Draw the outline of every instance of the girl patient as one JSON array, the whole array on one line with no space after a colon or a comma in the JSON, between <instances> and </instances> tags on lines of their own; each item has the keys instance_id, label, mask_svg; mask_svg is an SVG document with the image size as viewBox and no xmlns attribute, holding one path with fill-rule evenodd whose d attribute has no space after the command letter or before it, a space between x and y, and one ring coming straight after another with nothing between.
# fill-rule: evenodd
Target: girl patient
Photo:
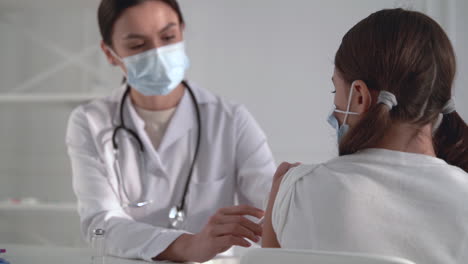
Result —
<instances>
[{"instance_id":1,"label":"girl patient","mask_svg":"<svg viewBox=\"0 0 468 264\"><path fill-rule=\"evenodd\" d=\"M456 69L455 56L451 43L441 27L432 19L421 13L399 9L379 11L364 19L346 33L335 56L335 69L332 80L335 87L334 109L328 121L337 130L339 146L339 157L318 165L304 165L284 163L279 167L274 179L263 232L263 246L389 255L408 259L418 263L465 263L468 258L468 127L457 113L453 99L453 83Z\"/></svg>"}]
</instances>

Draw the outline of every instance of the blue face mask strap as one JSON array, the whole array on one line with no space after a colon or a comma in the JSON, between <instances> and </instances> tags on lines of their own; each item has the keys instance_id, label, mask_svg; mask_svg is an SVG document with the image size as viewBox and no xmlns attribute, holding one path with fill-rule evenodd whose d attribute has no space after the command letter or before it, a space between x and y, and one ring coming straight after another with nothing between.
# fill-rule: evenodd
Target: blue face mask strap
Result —
<instances>
[{"instance_id":1,"label":"blue face mask strap","mask_svg":"<svg viewBox=\"0 0 468 264\"><path fill-rule=\"evenodd\" d=\"M118 60L123 63L123 59L118 55L117 54L111 47L107 46L106 47L113 56Z\"/></svg>"},{"instance_id":2,"label":"blue face mask strap","mask_svg":"<svg viewBox=\"0 0 468 264\"><path fill-rule=\"evenodd\" d=\"M352 85L351 83L350 93L348 99L347 107L343 123L343 125L345 125L347 121L347 119L350 113L350 110L352 98L354 88L356 81L353 81Z\"/></svg>"},{"instance_id":3,"label":"blue face mask strap","mask_svg":"<svg viewBox=\"0 0 468 264\"><path fill-rule=\"evenodd\" d=\"M113 56L123 64L125 65L125 63L122 58L118 55L116 53L111 47L107 46L106 47ZM126 72L120 67L118 68L120 68L122 72L125 77L125 81L128 81L128 76Z\"/></svg>"},{"instance_id":4,"label":"blue face mask strap","mask_svg":"<svg viewBox=\"0 0 468 264\"><path fill-rule=\"evenodd\" d=\"M388 91L380 91L377 102L377 104L382 104L386 105L389 109L391 111L394 107L398 105L398 103L395 95L392 93ZM333 110L336 112L345 114L343 125L346 125L347 120L349 115L359 115L359 113L351 112L350 111L351 104L353 92L355 85L356 81L355 81L351 84L350 93L350 94L348 98L348 102L346 111L336 110L337 109ZM453 100L447 102L447 108L443 110L454 112L454 109Z\"/></svg>"}]
</instances>

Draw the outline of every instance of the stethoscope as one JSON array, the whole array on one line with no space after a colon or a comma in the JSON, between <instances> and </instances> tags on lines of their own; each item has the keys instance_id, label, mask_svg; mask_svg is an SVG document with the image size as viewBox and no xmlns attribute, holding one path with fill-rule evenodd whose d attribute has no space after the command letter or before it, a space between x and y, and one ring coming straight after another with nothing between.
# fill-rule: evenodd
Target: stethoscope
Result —
<instances>
[{"instance_id":1,"label":"stethoscope","mask_svg":"<svg viewBox=\"0 0 468 264\"><path fill-rule=\"evenodd\" d=\"M139 171L142 172L141 168L145 168L143 151L145 151L143 144L137 133L126 126L123 115L124 103L130 92L130 87L127 88L122 97L120 104L120 125L114 128L112 138L114 157L114 167L117 177L117 187L122 186L122 189L118 188L121 205L125 208L129 207L132 208L140 208L153 203L153 200L141 200L133 202L129 200L129 196L122 177L119 162L119 147L117 143L117 135L120 130L128 133L138 144L140 152L139 167ZM180 229L186 218L185 207L185 202L193 172L194 166L198 156L201 138L201 117L198 102L193 91L186 81L181 82L187 89L194 103L196 111L198 126L198 130L197 141L195 151L184 188L182 197L179 203L171 208L168 216L170 224L169 228ZM128 203L123 203L123 194L127 199ZM122 195L121 189L124 191Z\"/></svg>"}]
</instances>

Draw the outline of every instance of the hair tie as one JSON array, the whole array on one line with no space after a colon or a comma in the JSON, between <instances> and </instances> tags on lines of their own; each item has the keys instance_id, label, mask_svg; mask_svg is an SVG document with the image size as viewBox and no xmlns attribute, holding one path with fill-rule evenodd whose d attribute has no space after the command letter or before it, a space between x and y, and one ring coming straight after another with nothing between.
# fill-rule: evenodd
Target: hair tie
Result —
<instances>
[{"instance_id":1,"label":"hair tie","mask_svg":"<svg viewBox=\"0 0 468 264\"><path fill-rule=\"evenodd\" d=\"M456 111L455 104L454 100L453 99L452 97L451 99L447 101L447 102L442 109L441 113L445 115L448 114L452 113L452 112Z\"/></svg>"},{"instance_id":2,"label":"hair tie","mask_svg":"<svg viewBox=\"0 0 468 264\"><path fill-rule=\"evenodd\" d=\"M380 91L377 102L377 104L379 104L381 103L386 105L391 110L396 106L398 105L397 100L394 94L390 92L386 91Z\"/></svg>"}]
</instances>

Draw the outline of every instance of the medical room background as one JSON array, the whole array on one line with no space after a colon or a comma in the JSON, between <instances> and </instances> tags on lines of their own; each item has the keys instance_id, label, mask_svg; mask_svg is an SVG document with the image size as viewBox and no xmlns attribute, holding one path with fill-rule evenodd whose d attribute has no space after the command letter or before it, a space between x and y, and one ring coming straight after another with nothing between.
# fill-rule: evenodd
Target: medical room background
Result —
<instances>
[{"instance_id":1,"label":"medical room background","mask_svg":"<svg viewBox=\"0 0 468 264\"><path fill-rule=\"evenodd\" d=\"M179 0L187 21L186 42L193 67L189 70L188 79L232 101L245 104L266 133L276 161L314 163L326 160L336 154L336 136L325 120L333 104L333 85L331 81L334 55L345 32L361 19L382 8L405 7L424 12L438 21L448 33L456 50L458 66L455 93L457 109L464 119L468 120L468 0L409 0L405 1L385 0L329 0L325 1L299 0L290 1L268 0ZM99 0L0 0L0 242L80 247L84 245L79 232L79 222L72 186L72 175L65 145L65 134L69 113L77 106L94 98L108 95L122 80L122 72L108 64L99 47L100 40L96 15Z\"/></svg>"}]
</instances>

